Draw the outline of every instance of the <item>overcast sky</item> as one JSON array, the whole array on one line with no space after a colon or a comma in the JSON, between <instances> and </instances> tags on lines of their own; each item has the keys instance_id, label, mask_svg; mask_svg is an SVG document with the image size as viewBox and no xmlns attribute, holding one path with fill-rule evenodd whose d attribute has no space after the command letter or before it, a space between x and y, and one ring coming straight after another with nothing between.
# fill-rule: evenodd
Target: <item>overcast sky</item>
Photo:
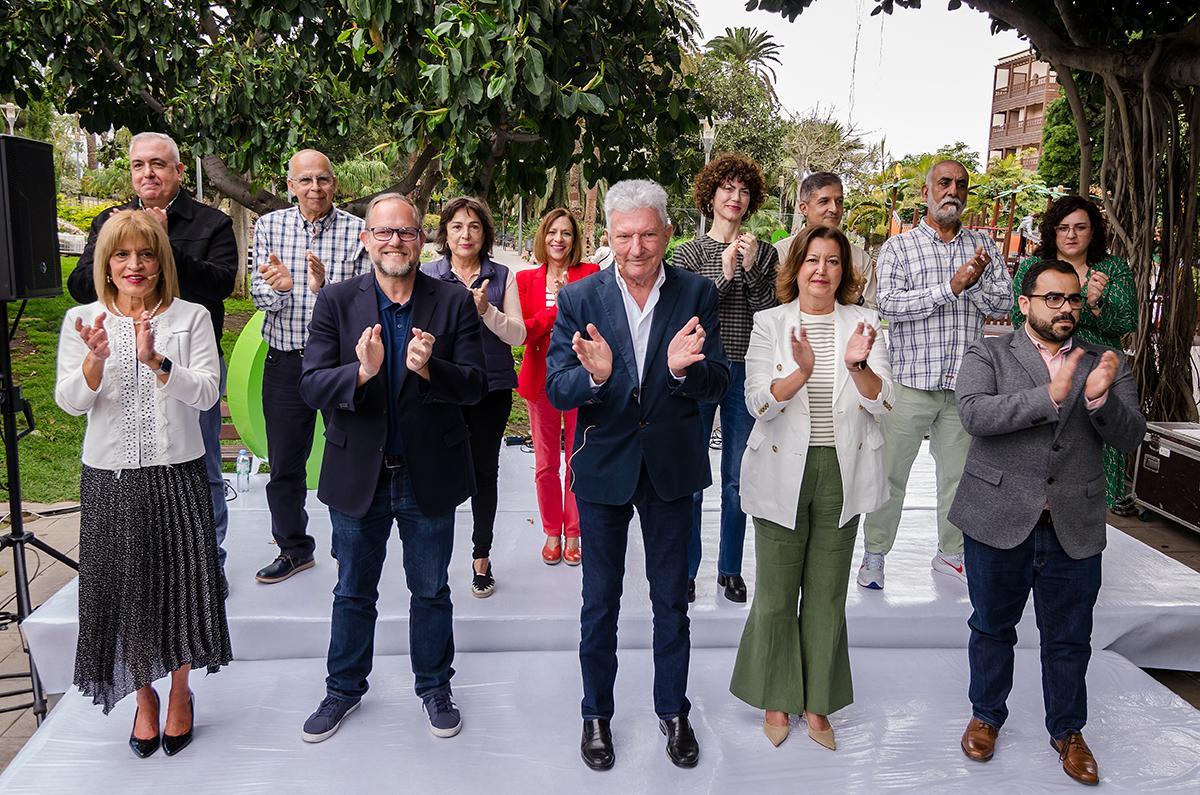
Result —
<instances>
[{"instance_id":1,"label":"overcast sky","mask_svg":"<svg viewBox=\"0 0 1200 795\"><path fill-rule=\"evenodd\" d=\"M832 110L837 119L851 122L871 140L885 138L889 153L895 157L926 151L960 140L977 149L985 162L995 61L1029 46L1012 31L991 36L989 17L964 6L959 11L946 11L944 0L927 0L923 9L898 9L891 15L869 16L874 0L818 0L791 24L779 15L759 11L747 12L743 0L697 0L705 41L724 32L725 27L753 27L769 32L782 47L782 68L776 68L778 97L786 108L800 113L814 106ZM854 52L858 41L857 68Z\"/></svg>"}]
</instances>

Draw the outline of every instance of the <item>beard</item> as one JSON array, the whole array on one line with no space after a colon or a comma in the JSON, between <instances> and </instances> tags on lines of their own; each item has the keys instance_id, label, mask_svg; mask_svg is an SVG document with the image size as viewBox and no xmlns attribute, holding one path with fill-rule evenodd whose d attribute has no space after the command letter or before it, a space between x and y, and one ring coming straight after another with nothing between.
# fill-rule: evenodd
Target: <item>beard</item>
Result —
<instances>
[{"instance_id":1,"label":"beard","mask_svg":"<svg viewBox=\"0 0 1200 795\"><path fill-rule=\"evenodd\" d=\"M412 258L403 263L395 264L390 264L388 258L381 254L378 260L374 262L376 269L385 276L392 278L402 278L406 277L412 273L414 269L414 262Z\"/></svg>"},{"instance_id":2,"label":"beard","mask_svg":"<svg viewBox=\"0 0 1200 795\"><path fill-rule=\"evenodd\" d=\"M931 214L938 223L944 225L957 223L960 221L963 209L963 203L952 197L946 197L932 210Z\"/></svg>"},{"instance_id":3,"label":"beard","mask_svg":"<svg viewBox=\"0 0 1200 795\"><path fill-rule=\"evenodd\" d=\"M1060 314L1048 322L1032 316L1027 316L1027 322L1037 335L1045 341L1059 343L1064 342L1072 336L1076 327L1077 323L1073 315L1064 315ZM1062 320L1070 321L1070 327L1064 331L1059 330L1055 325Z\"/></svg>"}]
</instances>

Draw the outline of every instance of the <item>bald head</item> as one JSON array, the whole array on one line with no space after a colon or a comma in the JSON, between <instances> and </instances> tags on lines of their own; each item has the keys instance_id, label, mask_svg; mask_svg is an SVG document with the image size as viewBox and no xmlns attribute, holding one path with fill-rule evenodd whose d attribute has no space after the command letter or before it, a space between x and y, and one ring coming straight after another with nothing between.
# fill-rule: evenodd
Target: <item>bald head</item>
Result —
<instances>
[{"instance_id":1,"label":"bald head","mask_svg":"<svg viewBox=\"0 0 1200 795\"><path fill-rule=\"evenodd\" d=\"M294 154L289 162L287 184L292 194L296 196L301 213L310 221L320 218L330 211L337 188L337 181L330 161L323 153L314 149L303 149Z\"/></svg>"}]
</instances>

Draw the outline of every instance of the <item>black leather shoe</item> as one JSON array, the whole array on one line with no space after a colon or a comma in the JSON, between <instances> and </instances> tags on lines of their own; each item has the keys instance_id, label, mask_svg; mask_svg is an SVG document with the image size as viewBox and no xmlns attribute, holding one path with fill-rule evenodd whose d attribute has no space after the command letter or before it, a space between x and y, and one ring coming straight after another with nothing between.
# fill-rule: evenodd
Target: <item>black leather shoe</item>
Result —
<instances>
[{"instance_id":1,"label":"black leather shoe","mask_svg":"<svg viewBox=\"0 0 1200 795\"><path fill-rule=\"evenodd\" d=\"M667 755L676 766L683 768L692 768L698 763L699 751L697 740L687 717L682 715L665 720L660 720L660 729L667 738L666 747Z\"/></svg>"},{"instance_id":2,"label":"black leather shoe","mask_svg":"<svg viewBox=\"0 0 1200 795\"><path fill-rule=\"evenodd\" d=\"M688 603L694 603L696 598L695 583L695 579L689 579L687 589L687 599Z\"/></svg>"},{"instance_id":3,"label":"black leather shoe","mask_svg":"<svg viewBox=\"0 0 1200 795\"><path fill-rule=\"evenodd\" d=\"M180 735L168 735L164 733L162 739L162 745L164 753L168 756L172 756L178 753L188 746L193 739L194 719L194 697L189 691L189 705L191 713L191 721L186 732Z\"/></svg>"},{"instance_id":4,"label":"black leather shoe","mask_svg":"<svg viewBox=\"0 0 1200 795\"><path fill-rule=\"evenodd\" d=\"M727 575L719 574L717 580L718 585L724 587L724 595L729 601L739 603L745 603L747 600L747 589L744 581L741 575Z\"/></svg>"},{"instance_id":5,"label":"black leather shoe","mask_svg":"<svg viewBox=\"0 0 1200 795\"><path fill-rule=\"evenodd\" d=\"M613 766L615 759L610 729L610 721L606 719L588 719L583 721L583 727L581 743L581 755L586 765L593 770L607 770Z\"/></svg>"},{"instance_id":6,"label":"black leather shoe","mask_svg":"<svg viewBox=\"0 0 1200 795\"><path fill-rule=\"evenodd\" d=\"M314 558L310 557L305 560L295 560L287 555L281 554L271 564L257 572L256 581L268 584L272 584L284 581L299 572L311 568L316 564Z\"/></svg>"},{"instance_id":7,"label":"black leather shoe","mask_svg":"<svg viewBox=\"0 0 1200 795\"><path fill-rule=\"evenodd\" d=\"M158 750L162 736L160 731L151 739L139 739L134 736L133 729L129 739L129 745L134 754L140 758L147 758L153 754ZM135 710L134 726L136 726L138 710ZM156 717L157 715L158 697L155 692L156 706Z\"/></svg>"}]
</instances>

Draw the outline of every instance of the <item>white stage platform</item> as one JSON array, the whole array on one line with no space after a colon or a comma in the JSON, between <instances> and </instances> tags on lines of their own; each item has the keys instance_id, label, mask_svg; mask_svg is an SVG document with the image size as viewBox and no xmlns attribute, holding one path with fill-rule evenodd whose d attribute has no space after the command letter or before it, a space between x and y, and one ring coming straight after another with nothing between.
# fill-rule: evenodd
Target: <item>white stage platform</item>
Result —
<instances>
[{"instance_id":1,"label":"white stage platform","mask_svg":"<svg viewBox=\"0 0 1200 795\"><path fill-rule=\"evenodd\" d=\"M501 493L492 560L499 584L494 596L480 601L469 595L470 515L465 506L458 511L450 584L454 595L456 648L464 652L577 649L581 569L543 564L539 556L543 540L532 485L533 456L514 447L502 450ZM230 503L227 574L232 587L228 608L234 654L240 660L325 657L336 565L329 555L330 522L327 509L309 493L310 532L317 538L317 567L282 583L268 586L254 582L253 574L274 557L264 493L265 475L256 477L251 490ZM852 647L966 648L970 607L965 585L929 569L936 545L932 460L926 451L916 460L896 549L888 556L886 590L878 592L858 588L851 577L847 612ZM1195 670L1200 662L1200 575L1111 527L1104 562L1104 582L1095 613L1093 648L1114 650L1139 666ZM748 610L721 597L714 581L720 498L712 487L706 495L704 518L705 554L691 615L693 648L728 648L737 646ZM77 628L77 592L74 580L43 604L22 624L48 692L64 692L71 684ZM393 537L381 584L376 649L378 655L407 654L408 598L401 567L401 543ZM623 648L650 648L651 615L640 534L632 531L620 636ZM1019 630L1021 646L1037 647L1037 635L1031 602ZM749 528L744 569L753 595L754 546ZM856 572L862 549L861 532L852 567Z\"/></svg>"},{"instance_id":2,"label":"white stage platform","mask_svg":"<svg viewBox=\"0 0 1200 795\"><path fill-rule=\"evenodd\" d=\"M689 692L701 753L698 768L680 771L669 763L651 706L650 652L635 649L622 652L614 725L616 767L605 773L590 772L579 759L579 676L575 655L569 652L462 654L456 660L455 694L465 719L461 735L447 740L432 737L414 695L407 657L377 657L372 690L336 736L319 745L306 745L299 737L302 722L323 696L324 663L317 659L238 662L214 677L193 676L198 720L194 744L177 757L134 758L126 744L135 704L127 698L107 717L75 691L65 697L0 778L5 793L112 793L185 791L207 793L311 792L684 793L917 790L925 792L1080 792L1079 785L1065 776L1044 730L1037 652L1019 649L1009 715L994 760L980 765L964 758L958 743L969 714L964 650L853 649L856 703L833 716L839 749L832 753L809 740L800 724L783 745L774 749L761 732L761 714L728 694L733 649L707 649L693 652ZM1090 721L1084 733L1099 762L1105 792L1197 791L1200 781L1200 714L1115 653L1097 652L1089 670Z\"/></svg>"}]
</instances>

